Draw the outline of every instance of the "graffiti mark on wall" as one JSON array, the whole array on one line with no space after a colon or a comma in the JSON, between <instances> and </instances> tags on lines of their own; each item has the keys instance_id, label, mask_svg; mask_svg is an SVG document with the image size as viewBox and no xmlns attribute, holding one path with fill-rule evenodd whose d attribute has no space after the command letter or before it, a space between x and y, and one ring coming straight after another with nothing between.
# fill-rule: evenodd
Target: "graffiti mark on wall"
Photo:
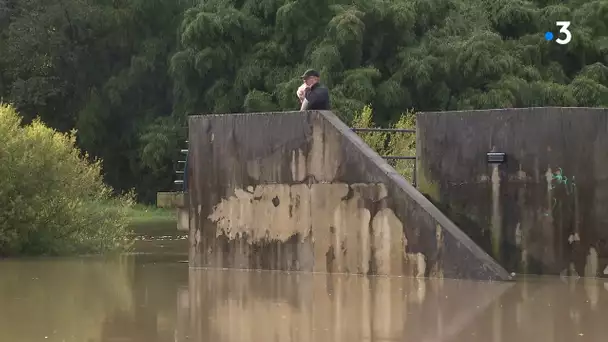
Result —
<instances>
[{"instance_id":1,"label":"graffiti mark on wall","mask_svg":"<svg viewBox=\"0 0 608 342\"><path fill-rule=\"evenodd\" d=\"M558 170L553 173L552 179L552 183L550 185L550 189L554 189L558 186L561 185L565 186L566 194L571 195L573 192L574 187L576 187L575 178L573 175L571 180L564 174L562 168L558 168ZM553 181L554 181L556 182L554 184Z\"/></svg>"},{"instance_id":2,"label":"graffiti mark on wall","mask_svg":"<svg viewBox=\"0 0 608 342\"><path fill-rule=\"evenodd\" d=\"M565 175L562 168L558 168L552 175L551 182L549 185L549 189L552 190L558 188L559 186L563 186L567 195L571 195L574 191L575 187L576 187L575 176L570 179ZM557 206L557 199L553 197L553 203L549 211L545 213L545 216L549 216Z\"/></svg>"}]
</instances>

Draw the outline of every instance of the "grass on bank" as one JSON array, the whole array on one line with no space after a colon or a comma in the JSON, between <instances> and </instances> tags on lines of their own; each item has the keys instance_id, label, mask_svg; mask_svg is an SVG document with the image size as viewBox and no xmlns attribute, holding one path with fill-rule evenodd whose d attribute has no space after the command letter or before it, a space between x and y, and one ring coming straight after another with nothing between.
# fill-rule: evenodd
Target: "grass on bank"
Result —
<instances>
[{"instance_id":1,"label":"grass on bank","mask_svg":"<svg viewBox=\"0 0 608 342\"><path fill-rule=\"evenodd\" d=\"M176 213L175 209L158 208L153 206L149 206L142 204L135 204L129 208L128 213L131 223L143 223L165 221L176 221Z\"/></svg>"},{"instance_id":2,"label":"grass on bank","mask_svg":"<svg viewBox=\"0 0 608 342\"><path fill-rule=\"evenodd\" d=\"M135 204L128 209L129 226L135 235L169 235L177 233L177 217L175 209L158 208L153 206L149 206L141 204Z\"/></svg>"}]
</instances>

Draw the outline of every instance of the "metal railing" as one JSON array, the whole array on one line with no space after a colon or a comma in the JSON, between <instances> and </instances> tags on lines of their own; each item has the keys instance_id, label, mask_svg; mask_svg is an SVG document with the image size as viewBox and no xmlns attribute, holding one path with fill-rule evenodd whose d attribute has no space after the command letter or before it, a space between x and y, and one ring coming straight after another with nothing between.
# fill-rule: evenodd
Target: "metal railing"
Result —
<instances>
[{"instance_id":1,"label":"metal railing","mask_svg":"<svg viewBox=\"0 0 608 342\"><path fill-rule=\"evenodd\" d=\"M381 128L354 128L354 127L350 129L357 133L372 133L376 132L383 133L413 134L417 134L415 129L403 129ZM418 158L414 155L415 156L380 156L389 162L394 168L395 164L394 161L399 160L413 160L412 185L416 187L417 181L417 176L416 178L417 170L417 164L416 159Z\"/></svg>"}]
</instances>

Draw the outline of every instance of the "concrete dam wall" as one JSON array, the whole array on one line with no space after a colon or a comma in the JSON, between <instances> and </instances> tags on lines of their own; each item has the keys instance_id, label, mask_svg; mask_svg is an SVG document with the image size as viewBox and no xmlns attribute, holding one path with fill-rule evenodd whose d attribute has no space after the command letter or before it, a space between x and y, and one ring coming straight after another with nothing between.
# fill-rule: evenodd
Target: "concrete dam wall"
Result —
<instances>
[{"instance_id":1,"label":"concrete dam wall","mask_svg":"<svg viewBox=\"0 0 608 342\"><path fill-rule=\"evenodd\" d=\"M595 108L528 108L518 109L422 113L417 118L418 185L420 191L426 194L463 230L507 269L518 273L575 275L593 277L607 277L608 271L608 110ZM506 152L506 162L502 164L489 164L486 159L486 152Z\"/></svg>"},{"instance_id":2,"label":"concrete dam wall","mask_svg":"<svg viewBox=\"0 0 608 342\"><path fill-rule=\"evenodd\" d=\"M190 224L190 265L196 267L209 267L389 275L506 280L510 275L402 177L331 112L302 112L263 113L190 116L189 121L188 197Z\"/></svg>"}]
</instances>

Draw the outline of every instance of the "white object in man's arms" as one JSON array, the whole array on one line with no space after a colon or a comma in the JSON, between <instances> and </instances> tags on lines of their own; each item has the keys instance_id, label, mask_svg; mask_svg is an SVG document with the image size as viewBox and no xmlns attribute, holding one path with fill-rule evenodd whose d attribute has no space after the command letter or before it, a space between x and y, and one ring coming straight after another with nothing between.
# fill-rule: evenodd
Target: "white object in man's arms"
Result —
<instances>
[{"instance_id":1,"label":"white object in man's arms","mask_svg":"<svg viewBox=\"0 0 608 342\"><path fill-rule=\"evenodd\" d=\"M305 94L306 88L307 87L305 83L304 83L298 88L297 93L297 95L301 103L302 102L303 102L305 98Z\"/></svg>"}]
</instances>

